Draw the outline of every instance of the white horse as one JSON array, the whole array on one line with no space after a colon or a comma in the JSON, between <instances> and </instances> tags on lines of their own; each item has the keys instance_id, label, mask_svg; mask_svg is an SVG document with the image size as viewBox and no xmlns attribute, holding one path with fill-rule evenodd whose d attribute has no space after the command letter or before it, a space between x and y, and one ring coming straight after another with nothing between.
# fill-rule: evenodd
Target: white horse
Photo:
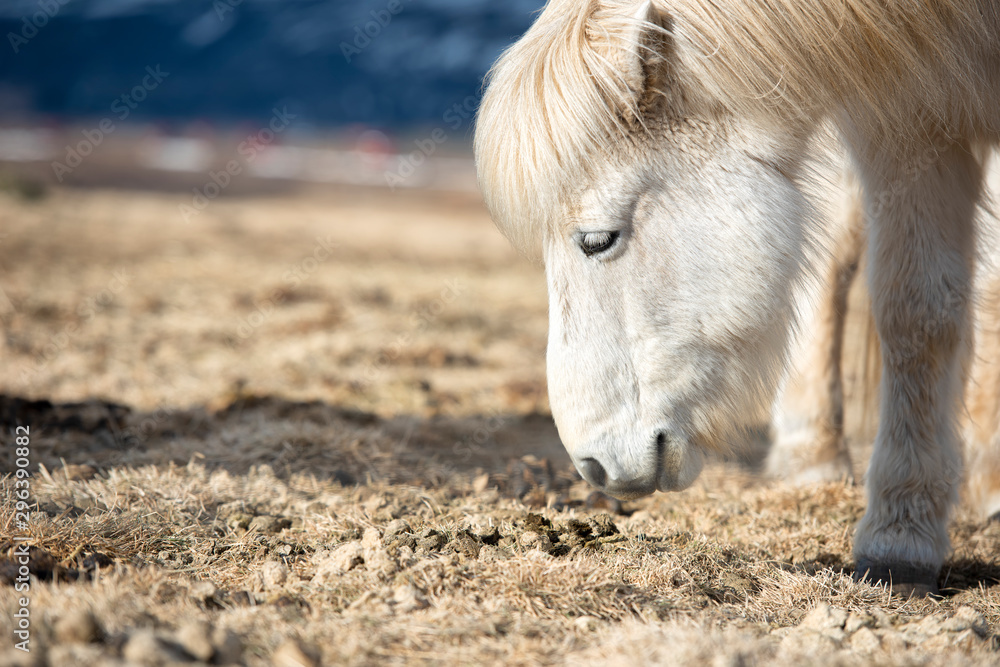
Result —
<instances>
[{"instance_id":1,"label":"white horse","mask_svg":"<svg viewBox=\"0 0 1000 667\"><path fill-rule=\"evenodd\" d=\"M479 116L475 144L481 188L497 224L520 247L542 247L550 296L549 397L561 438L584 477L613 496L628 498L690 486L702 467L703 452L721 449L739 427L767 412L785 370L794 318L793 295L821 254L822 231L810 201L809 145L818 128L833 122L846 141L863 187L870 254L869 284L882 353L880 427L868 474L868 508L855 536L856 576L918 593L936 590L937 575L950 546L946 527L961 476L957 415L977 244L975 213L981 197L985 149L1000 137L1000 6L990 0L551 0L529 31L495 65Z\"/></svg>"}]
</instances>

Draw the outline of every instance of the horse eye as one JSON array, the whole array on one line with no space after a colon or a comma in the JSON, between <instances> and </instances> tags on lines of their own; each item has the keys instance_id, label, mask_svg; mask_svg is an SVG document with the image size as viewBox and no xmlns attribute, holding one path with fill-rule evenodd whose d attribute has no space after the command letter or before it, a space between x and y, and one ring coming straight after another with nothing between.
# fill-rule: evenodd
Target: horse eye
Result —
<instances>
[{"instance_id":1,"label":"horse eye","mask_svg":"<svg viewBox=\"0 0 1000 667\"><path fill-rule=\"evenodd\" d=\"M614 245L620 234L617 230L613 232L596 232L584 233L580 239L580 246L584 253L588 256L604 252L609 249Z\"/></svg>"}]
</instances>

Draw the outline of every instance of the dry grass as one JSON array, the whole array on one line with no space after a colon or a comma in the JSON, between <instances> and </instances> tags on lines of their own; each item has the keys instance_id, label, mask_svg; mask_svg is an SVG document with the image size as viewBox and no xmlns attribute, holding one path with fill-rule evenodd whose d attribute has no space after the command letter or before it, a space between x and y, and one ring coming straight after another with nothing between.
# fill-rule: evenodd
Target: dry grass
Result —
<instances>
[{"instance_id":1,"label":"dry grass","mask_svg":"<svg viewBox=\"0 0 1000 667\"><path fill-rule=\"evenodd\" d=\"M33 545L32 660L49 665L147 663L192 657L191 624L218 628L204 659L217 663L292 665L297 650L326 664L587 663L989 665L1000 659L1000 529L960 512L953 526L954 554L946 567L943 600L903 600L851 581L850 531L864 509L861 489L837 483L801 489L763 482L736 464L715 463L692 490L616 506L592 497L561 451L544 399L545 294L540 272L514 258L475 202L356 195L217 202L187 227L174 215L181 198L151 194L58 191L43 205L5 200L0 218L1 313L0 425L4 432L3 470L13 469L9 428L17 422L32 426ZM296 285L286 275L311 255L321 234L334 250ZM88 317L86 310L122 265L131 273L127 286ZM18 594L0 585L0 635L10 638ZM91 611L100 629L83 643L73 631L74 611ZM12 535L13 479L3 480L1 536ZM281 296L247 337L237 328L277 290ZM0 665L25 658L4 643ZM3 556L13 544L0 537Z\"/></svg>"}]
</instances>

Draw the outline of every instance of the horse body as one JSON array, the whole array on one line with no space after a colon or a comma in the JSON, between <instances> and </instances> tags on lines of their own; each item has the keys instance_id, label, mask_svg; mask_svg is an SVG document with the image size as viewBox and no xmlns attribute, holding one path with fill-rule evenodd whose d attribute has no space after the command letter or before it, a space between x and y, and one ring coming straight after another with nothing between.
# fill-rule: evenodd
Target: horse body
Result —
<instances>
[{"instance_id":1,"label":"horse body","mask_svg":"<svg viewBox=\"0 0 1000 667\"><path fill-rule=\"evenodd\" d=\"M550 295L549 394L560 436L584 477L613 495L626 498L686 487L697 477L704 452L722 447L736 429L767 412L784 373L795 315L794 295L822 254L826 231L814 200L809 145L827 121L837 125L861 179L870 254L869 281L883 361L880 426L868 475L869 504L854 541L859 575L920 591L932 590L948 548L947 521L961 473L956 415L963 377L962 351L971 320L972 278L977 250L976 209L982 193L984 146L997 141L1000 114L1000 10L985 0L825 0L807 4L792 0L660 0L649 2L552 0L526 35L496 65L480 112L476 136L477 165L484 195L498 225L515 243L542 247Z\"/></svg>"}]
</instances>

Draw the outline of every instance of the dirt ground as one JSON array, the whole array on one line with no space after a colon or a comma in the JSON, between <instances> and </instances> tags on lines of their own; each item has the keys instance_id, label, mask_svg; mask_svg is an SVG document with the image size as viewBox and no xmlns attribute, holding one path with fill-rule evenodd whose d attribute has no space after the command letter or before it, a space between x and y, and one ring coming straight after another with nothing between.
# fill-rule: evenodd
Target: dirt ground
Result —
<instances>
[{"instance_id":1,"label":"dirt ground","mask_svg":"<svg viewBox=\"0 0 1000 667\"><path fill-rule=\"evenodd\" d=\"M468 195L344 191L219 199L187 221L180 210L191 195L100 190L55 190L38 202L0 193L0 427L3 512L0 521L0 665L166 665L601 664L992 665L1000 663L1000 528L960 509L952 527L954 551L942 574L943 599L905 600L852 580L851 533L864 508L863 490L844 482L796 488L758 478L752 461L715 462L689 491L619 504L596 495L574 472L555 434L545 394L546 293L541 270L519 259L492 227L479 202ZM25 528L16 523L15 426L29 427L30 506ZM30 536L29 592L18 592L18 537ZM27 610L31 653L15 648L22 607Z\"/></svg>"}]
</instances>

